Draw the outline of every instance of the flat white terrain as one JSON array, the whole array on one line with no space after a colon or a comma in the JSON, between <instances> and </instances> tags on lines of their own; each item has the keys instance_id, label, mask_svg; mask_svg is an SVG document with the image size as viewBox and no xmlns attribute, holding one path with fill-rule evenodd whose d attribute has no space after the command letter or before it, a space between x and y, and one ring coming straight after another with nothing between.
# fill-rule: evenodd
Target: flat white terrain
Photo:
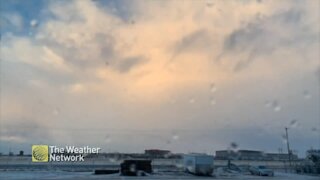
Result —
<instances>
[{"instance_id":1,"label":"flat white terrain","mask_svg":"<svg viewBox=\"0 0 320 180\"><path fill-rule=\"evenodd\" d=\"M105 175L94 175L89 172L72 172L58 171L54 172L48 171L1 171L0 175L0 179L25 179L23 180L32 179L117 179L121 180L126 179L190 179L194 180L211 179L219 180L220 179L261 179L284 180L288 180L286 179L295 180L319 180L320 176L314 176L294 174L282 173L275 173L275 177L255 176L250 175L232 174L223 176L215 177L207 177L195 176L183 173L159 173L147 176L140 177L136 177L120 176L119 174Z\"/></svg>"}]
</instances>

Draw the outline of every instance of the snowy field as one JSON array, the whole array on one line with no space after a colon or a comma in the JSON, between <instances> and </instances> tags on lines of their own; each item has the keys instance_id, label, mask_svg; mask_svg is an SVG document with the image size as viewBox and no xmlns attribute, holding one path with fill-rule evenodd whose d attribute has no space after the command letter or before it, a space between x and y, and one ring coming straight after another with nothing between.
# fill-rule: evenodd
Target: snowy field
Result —
<instances>
[{"instance_id":1,"label":"snowy field","mask_svg":"<svg viewBox=\"0 0 320 180\"><path fill-rule=\"evenodd\" d=\"M23 180L40 179L265 179L284 180L288 179L293 180L318 180L320 177L304 175L281 173L277 169L274 177L262 177L249 175L245 175L237 173L228 173L222 172L217 169L214 170L216 176L210 177L199 177L184 173L181 169L177 168L181 162L178 160L154 160L153 162L154 174L142 177L132 177L120 176L119 174L107 175L94 175L92 172L96 169L118 169L121 161L115 162L111 162L104 160L96 159L82 163L33 163L30 161L30 157L0 157L0 180L13 179ZM244 161L234 161L235 164L265 165L275 167L283 164L283 162L276 162ZM227 161L217 161L214 163L221 166L226 165Z\"/></svg>"},{"instance_id":2,"label":"snowy field","mask_svg":"<svg viewBox=\"0 0 320 180\"><path fill-rule=\"evenodd\" d=\"M157 173L152 175L141 177L132 177L120 176L119 174L105 175L94 175L90 172L76 172L56 171L50 172L52 171L0 171L0 179L13 179L22 180L35 179L120 179L162 179L195 179L193 180L200 179L217 179L215 180L224 179L263 179L284 180L288 179L293 180L318 180L320 177L304 175L293 174L281 173L275 173L275 177L264 177L248 175L235 174L215 177L200 177L187 174L183 173Z\"/></svg>"}]
</instances>

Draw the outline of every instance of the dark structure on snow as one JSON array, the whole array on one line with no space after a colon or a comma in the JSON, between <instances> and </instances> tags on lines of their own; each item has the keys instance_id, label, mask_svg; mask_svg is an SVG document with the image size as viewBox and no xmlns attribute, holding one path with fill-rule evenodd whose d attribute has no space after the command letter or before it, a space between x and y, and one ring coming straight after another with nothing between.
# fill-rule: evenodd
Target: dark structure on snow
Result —
<instances>
[{"instance_id":1,"label":"dark structure on snow","mask_svg":"<svg viewBox=\"0 0 320 180\"><path fill-rule=\"evenodd\" d=\"M120 165L120 171L121 175L128 176L143 176L147 174L145 173L152 173L152 169L151 160L124 160Z\"/></svg>"}]
</instances>

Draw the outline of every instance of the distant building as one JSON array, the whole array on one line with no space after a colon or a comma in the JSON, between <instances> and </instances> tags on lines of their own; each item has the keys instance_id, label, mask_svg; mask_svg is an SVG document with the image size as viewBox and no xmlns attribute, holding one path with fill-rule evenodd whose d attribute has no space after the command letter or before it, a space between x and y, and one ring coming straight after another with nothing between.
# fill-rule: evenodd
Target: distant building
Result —
<instances>
[{"instance_id":1,"label":"distant building","mask_svg":"<svg viewBox=\"0 0 320 180\"><path fill-rule=\"evenodd\" d=\"M276 161L283 160L289 160L289 158L288 154L280 153L265 153L261 151L251 150L241 150L234 152L236 151L224 150L219 150L221 151L216 151L216 154L215 159L220 160L229 160L227 159L234 160L272 160ZM291 154L291 160L297 160L298 158L299 157L295 154Z\"/></svg>"},{"instance_id":2,"label":"distant building","mask_svg":"<svg viewBox=\"0 0 320 180\"><path fill-rule=\"evenodd\" d=\"M218 150L220 151L216 151L215 156L216 154L215 159L219 160L223 160L234 159L237 157L237 153L233 151L227 150Z\"/></svg>"},{"instance_id":3,"label":"distant building","mask_svg":"<svg viewBox=\"0 0 320 180\"><path fill-rule=\"evenodd\" d=\"M236 153L238 153L238 159L241 160L263 160L264 158L263 153L262 151L248 150L240 150Z\"/></svg>"},{"instance_id":4,"label":"distant building","mask_svg":"<svg viewBox=\"0 0 320 180\"><path fill-rule=\"evenodd\" d=\"M267 160L273 160L278 161L289 160L289 155L284 153L266 153L266 156ZM298 158L299 157L295 154L291 154L291 160L297 160Z\"/></svg>"},{"instance_id":5,"label":"distant building","mask_svg":"<svg viewBox=\"0 0 320 180\"><path fill-rule=\"evenodd\" d=\"M156 158L164 158L170 155L172 153L168 150L152 149L147 149L149 150L145 150L145 155L149 156L147 157Z\"/></svg>"}]
</instances>

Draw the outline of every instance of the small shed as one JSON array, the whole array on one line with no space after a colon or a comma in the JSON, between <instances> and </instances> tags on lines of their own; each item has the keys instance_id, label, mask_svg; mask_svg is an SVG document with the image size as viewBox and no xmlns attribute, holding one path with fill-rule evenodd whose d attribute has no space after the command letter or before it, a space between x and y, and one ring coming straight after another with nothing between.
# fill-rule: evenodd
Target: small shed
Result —
<instances>
[{"instance_id":1,"label":"small shed","mask_svg":"<svg viewBox=\"0 0 320 180\"><path fill-rule=\"evenodd\" d=\"M184 163L184 168L186 172L196 175L211 176L213 172L214 167L213 166L214 161L213 156L212 156L205 154L186 154L188 155L184 155L183 159Z\"/></svg>"},{"instance_id":2,"label":"small shed","mask_svg":"<svg viewBox=\"0 0 320 180\"><path fill-rule=\"evenodd\" d=\"M152 169L151 160L124 160L120 165L120 171L121 175L130 176L146 175L146 173L152 173Z\"/></svg>"}]
</instances>

